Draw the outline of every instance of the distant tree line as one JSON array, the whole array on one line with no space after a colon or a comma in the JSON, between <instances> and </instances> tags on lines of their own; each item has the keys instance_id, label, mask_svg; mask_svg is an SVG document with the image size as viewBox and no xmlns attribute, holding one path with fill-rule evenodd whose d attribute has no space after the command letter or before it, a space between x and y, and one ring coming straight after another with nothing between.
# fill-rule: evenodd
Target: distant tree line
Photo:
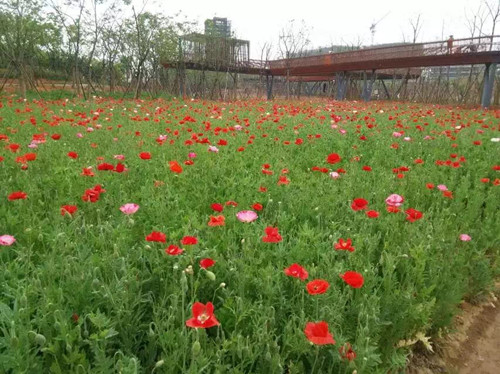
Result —
<instances>
[{"instance_id":1,"label":"distant tree line","mask_svg":"<svg viewBox=\"0 0 500 374\"><path fill-rule=\"evenodd\" d=\"M131 93L138 98L143 90L158 91L165 85L168 78L159 61L175 58L177 51L178 35L187 31L193 25L189 21L177 22L174 17L146 11L144 6L139 10L128 0L0 0L0 72L2 79L0 85L2 89L8 78L15 79L21 96L25 96L28 89L35 90L43 84L43 79L60 81L59 88L70 88L79 95L86 97L94 92L112 92L118 89Z\"/></svg>"}]
</instances>

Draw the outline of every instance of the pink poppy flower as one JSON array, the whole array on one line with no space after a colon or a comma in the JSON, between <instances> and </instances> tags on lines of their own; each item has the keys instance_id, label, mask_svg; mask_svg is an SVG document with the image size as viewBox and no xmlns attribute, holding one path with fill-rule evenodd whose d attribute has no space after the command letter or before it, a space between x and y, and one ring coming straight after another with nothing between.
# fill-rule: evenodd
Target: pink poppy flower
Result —
<instances>
[{"instance_id":1,"label":"pink poppy flower","mask_svg":"<svg viewBox=\"0 0 500 374\"><path fill-rule=\"evenodd\" d=\"M123 155L114 155L114 157L113 155L114 159L120 160L124 160L125 158L125 156Z\"/></svg>"},{"instance_id":2,"label":"pink poppy flower","mask_svg":"<svg viewBox=\"0 0 500 374\"><path fill-rule=\"evenodd\" d=\"M391 195L387 197L385 201L387 205L391 206L398 207L402 205L404 201L404 198L401 196L397 194L391 194Z\"/></svg>"},{"instance_id":3,"label":"pink poppy flower","mask_svg":"<svg viewBox=\"0 0 500 374\"><path fill-rule=\"evenodd\" d=\"M438 189L441 191L447 191L448 189L446 185L441 184L437 186L437 190Z\"/></svg>"},{"instance_id":4,"label":"pink poppy flower","mask_svg":"<svg viewBox=\"0 0 500 374\"><path fill-rule=\"evenodd\" d=\"M253 211L249 210L244 210L246 211L241 211L236 214L238 220L242 222L251 222L255 221L258 217L257 213Z\"/></svg>"},{"instance_id":5,"label":"pink poppy flower","mask_svg":"<svg viewBox=\"0 0 500 374\"><path fill-rule=\"evenodd\" d=\"M471 239L471 237L469 235L465 234L460 234L459 239L462 241L470 241Z\"/></svg>"},{"instance_id":6,"label":"pink poppy flower","mask_svg":"<svg viewBox=\"0 0 500 374\"><path fill-rule=\"evenodd\" d=\"M120 207L120 209L124 214L129 215L134 214L139 209L139 205L138 205L134 203L128 203Z\"/></svg>"},{"instance_id":7,"label":"pink poppy flower","mask_svg":"<svg viewBox=\"0 0 500 374\"><path fill-rule=\"evenodd\" d=\"M188 152L188 157L191 158L196 158L197 155L195 154L197 153L191 152L189 154Z\"/></svg>"},{"instance_id":8,"label":"pink poppy flower","mask_svg":"<svg viewBox=\"0 0 500 374\"><path fill-rule=\"evenodd\" d=\"M209 146L208 151L211 152L218 153L219 151L219 149L217 147L213 146Z\"/></svg>"},{"instance_id":9,"label":"pink poppy flower","mask_svg":"<svg viewBox=\"0 0 500 374\"><path fill-rule=\"evenodd\" d=\"M340 176L341 175L337 172L330 172L329 175L332 179L338 179Z\"/></svg>"},{"instance_id":10,"label":"pink poppy flower","mask_svg":"<svg viewBox=\"0 0 500 374\"><path fill-rule=\"evenodd\" d=\"M0 245L3 246L9 246L13 244L16 240L13 236L9 235L3 235L1 236L0 237Z\"/></svg>"}]
</instances>

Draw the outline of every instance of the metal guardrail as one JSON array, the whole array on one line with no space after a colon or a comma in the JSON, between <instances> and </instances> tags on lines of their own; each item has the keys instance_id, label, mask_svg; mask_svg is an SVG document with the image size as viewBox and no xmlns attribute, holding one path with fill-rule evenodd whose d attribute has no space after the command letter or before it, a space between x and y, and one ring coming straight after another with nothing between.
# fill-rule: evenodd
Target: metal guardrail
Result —
<instances>
[{"instance_id":1,"label":"metal guardrail","mask_svg":"<svg viewBox=\"0 0 500 374\"><path fill-rule=\"evenodd\" d=\"M366 48L357 50L327 54L270 61L268 66L272 69L280 69L293 67L310 66L329 64L337 64L353 62L382 60L400 58L409 58L425 56L435 56L453 54L471 54L483 52L500 51L500 36L486 36L471 38L453 39L450 44L449 40L426 43L407 44L385 47Z\"/></svg>"},{"instance_id":2,"label":"metal guardrail","mask_svg":"<svg viewBox=\"0 0 500 374\"><path fill-rule=\"evenodd\" d=\"M500 35L494 35L471 38L453 39L450 44L450 40L432 42L365 48L342 52L267 61L258 60L238 61L227 62L218 60L212 61L195 58L195 55L184 54L184 63L222 71L227 70L253 74L258 74L272 70L318 66L324 66L365 62L389 60L401 58L405 59L432 56L457 55L472 55L484 52L500 52Z\"/></svg>"}]
</instances>

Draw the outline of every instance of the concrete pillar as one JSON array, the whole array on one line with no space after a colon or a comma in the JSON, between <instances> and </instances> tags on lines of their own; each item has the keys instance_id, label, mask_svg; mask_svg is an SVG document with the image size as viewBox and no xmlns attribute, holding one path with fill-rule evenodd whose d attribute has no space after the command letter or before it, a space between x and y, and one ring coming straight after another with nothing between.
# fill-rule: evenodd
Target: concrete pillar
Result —
<instances>
[{"instance_id":1,"label":"concrete pillar","mask_svg":"<svg viewBox=\"0 0 500 374\"><path fill-rule=\"evenodd\" d=\"M494 85L495 80L495 76L497 65L496 63L487 63L484 74L483 91L482 90L481 105L482 107L487 108L490 106Z\"/></svg>"},{"instance_id":2,"label":"concrete pillar","mask_svg":"<svg viewBox=\"0 0 500 374\"><path fill-rule=\"evenodd\" d=\"M272 100L272 92L273 80L273 76L268 74L267 76L266 74L266 84L267 100Z\"/></svg>"},{"instance_id":3,"label":"concrete pillar","mask_svg":"<svg viewBox=\"0 0 500 374\"><path fill-rule=\"evenodd\" d=\"M337 87L337 91L336 100L344 100L346 97L347 87L348 81L348 77L346 72L338 72L336 75Z\"/></svg>"},{"instance_id":4,"label":"concrete pillar","mask_svg":"<svg viewBox=\"0 0 500 374\"><path fill-rule=\"evenodd\" d=\"M371 73L370 79L368 82L367 77L365 72L364 75L364 84L363 97L364 101L369 101L371 100L373 85L376 79L376 78L375 68Z\"/></svg>"},{"instance_id":5,"label":"concrete pillar","mask_svg":"<svg viewBox=\"0 0 500 374\"><path fill-rule=\"evenodd\" d=\"M337 89L336 96L336 100L342 100L342 91L343 81L344 79L343 72L337 72L336 75L336 79L335 77L337 87L335 88Z\"/></svg>"},{"instance_id":6,"label":"concrete pillar","mask_svg":"<svg viewBox=\"0 0 500 374\"><path fill-rule=\"evenodd\" d=\"M367 80L367 75L366 71L363 71L363 86L362 90L361 97L364 101L368 101L367 96L368 85Z\"/></svg>"}]
</instances>

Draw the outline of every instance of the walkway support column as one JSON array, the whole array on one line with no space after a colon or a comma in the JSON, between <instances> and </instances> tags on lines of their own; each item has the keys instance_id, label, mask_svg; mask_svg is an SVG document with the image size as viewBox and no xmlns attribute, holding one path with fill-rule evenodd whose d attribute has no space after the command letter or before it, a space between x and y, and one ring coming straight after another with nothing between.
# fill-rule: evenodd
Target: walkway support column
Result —
<instances>
[{"instance_id":1,"label":"walkway support column","mask_svg":"<svg viewBox=\"0 0 500 374\"><path fill-rule=\"evenodd\" d=\"M336 100L340 101L345 99L346 97L348 78L346 72L338 72L336 75L337 87L337 91Z\"/></svg>"},{"instance_id":2,"label":"walkway support column","mask_svg":"<svg viewBox=\"0 0 500 374\"><path fill-rule=\"evenodd\" d=\"M376 72L374 68L371 73L370 80L368 83L367 88L365 94L364 100L368 102L369 101L371 100L372 93L374 82L375 84L376 76Z\"/></svg>"},{"instance_id":3,"label":"walkway support column","mask_svg":"<svg viewBox=\"0 0 500 374\"><path fill-rule=\"evenodd\" d=\"M342 91L344 76L343 77L343 72L338 72L337 71L335 81L336 79L336 95L335 99L338 100L342 100Z\"/></svg>"},{"instance_id":4,"label":"walkway support column","mask_svg":"<svg viewBox=\"0 0 500 374\"><path fill-rule=\"evenodd\" d=\"M272 95L273 79L273 75L267 74L266 77L266 84L267 100L272 100Z\"/></svg>"},{"instance_id":5,"label":"walkway support column","mask_svg":"<svg viewBox=\"0 0 500 374\"><path fill-rule=\"evenodd\" d=\"M368 90L367 75L366 71L363 71L363 86L362 90L361 97L364 101L368 101L367 96L368 96L367 92Z\"/></svg>"},{"instance_id":6,"label":"walkway support column","mask_svg":"<svg viewBox=\"0 0 500 374\"><path fill-rule=\"evenodd\" d=\"M481 100L481 107L486 108L490 107L493 90L497 65L496 63L487 63L484 73L484 78L482 95Z\"/></svg>"}]
</instances>

